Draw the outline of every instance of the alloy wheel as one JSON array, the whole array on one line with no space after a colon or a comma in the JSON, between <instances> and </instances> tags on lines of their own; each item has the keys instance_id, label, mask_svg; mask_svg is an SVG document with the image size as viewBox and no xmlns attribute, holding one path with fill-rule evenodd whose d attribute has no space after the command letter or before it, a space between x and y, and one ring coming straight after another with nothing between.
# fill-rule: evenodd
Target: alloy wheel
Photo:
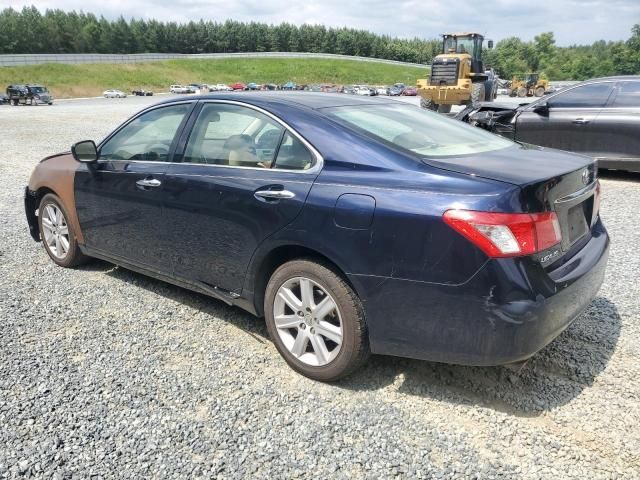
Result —
<instances>
[{"instance_id":1,"label":"alloy wheel","mask_svg":"<svg viewBox=\"0 0 640 480\"><path fill-rule=\"evenodd\" d=\"M67 223L61 208L54 204L48 202L39 214L43 216L41 221L44 239L50 252L57 258L61 260L67 256L70 249L70 244L69 231Z\"/></svg>"},{"instance_id":2,"label":"alloy wheel","mask_svg":"<svg viewBox=\"0 0 640 480\"><path fill-rule=\"evenodd\" d=\"M341 315L337 304L329 292L317 282L305 277L296 277L288 280L279 288L274 301L274 323L279 337L287 350L300 361L311 366L325 366L335 359L341 349L343 337L343 324Z\"/></svg>"}]
</instances>

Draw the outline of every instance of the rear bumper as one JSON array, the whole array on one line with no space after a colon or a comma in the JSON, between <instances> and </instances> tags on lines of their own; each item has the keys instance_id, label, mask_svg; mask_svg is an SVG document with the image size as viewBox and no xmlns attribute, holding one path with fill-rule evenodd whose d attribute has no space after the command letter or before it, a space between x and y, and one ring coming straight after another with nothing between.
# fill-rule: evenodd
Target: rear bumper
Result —
<instances>
[{"instance_id":1,"label":"rear bumper","mask_svg":"<svg viewBox=\"0 0 640 480\"><path fill-rule=\"evenodd\" d=\"M459 285L438 285L397 279L351 275L351 279L364 301L372 351L376 353L449 363L472 365L501 365L525 360L544 347L562 332L591 302L596 295L603 281L608 256L609 240L605 227L598 221L590 241L567 262L549 273L530 258L489 260L467 283Z\"/></svg>"}]
</instances>

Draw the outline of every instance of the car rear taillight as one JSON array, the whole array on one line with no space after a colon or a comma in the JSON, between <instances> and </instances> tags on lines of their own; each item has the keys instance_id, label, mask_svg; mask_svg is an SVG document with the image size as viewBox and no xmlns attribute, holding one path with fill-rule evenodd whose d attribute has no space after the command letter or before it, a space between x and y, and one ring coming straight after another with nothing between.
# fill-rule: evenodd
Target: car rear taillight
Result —
<instances>
[{"instance_id":1,"label":"car rear taillight","mask_svg":"<svg viewBox=\"0 0 640 480\"><path fill-rule=\"evenodd\" d=\"M561 242L561 231L557 216L554 212L535 213L501 213L461 210L449 210L444 213L443 218L446 223L481 249L490 257L506 257L530 255L547 249Z\"/></svg>"}]
</instances>

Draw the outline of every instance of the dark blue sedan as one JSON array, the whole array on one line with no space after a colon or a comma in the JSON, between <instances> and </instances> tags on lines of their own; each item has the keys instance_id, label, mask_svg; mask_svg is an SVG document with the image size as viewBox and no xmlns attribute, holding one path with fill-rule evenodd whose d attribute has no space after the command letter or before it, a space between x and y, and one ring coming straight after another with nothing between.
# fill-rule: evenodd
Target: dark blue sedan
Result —
<instances>
[{"instance_id":1,"label":"dark blue sedan","mask_svg":"<svg viewBox=\"0 0 640 480\"><path fill-rule=\"evenodd\" d=\"M433 113L389 99L308 93L263 93L238 96L221 94L166 101L137 113L96 146L92 140L76 143L70 152L46 158L34 170L24 200L31 234L57 264L68 268L94 257L200 292L264 317L272 340L290 366L311 378L330 382L355 370L373 353L471 365L511 364L527 359L555 338L591 303L603 280L610 240L598 214L600 194L596 166L590 158L516 143Z\"/></svg>"}]
</instances>

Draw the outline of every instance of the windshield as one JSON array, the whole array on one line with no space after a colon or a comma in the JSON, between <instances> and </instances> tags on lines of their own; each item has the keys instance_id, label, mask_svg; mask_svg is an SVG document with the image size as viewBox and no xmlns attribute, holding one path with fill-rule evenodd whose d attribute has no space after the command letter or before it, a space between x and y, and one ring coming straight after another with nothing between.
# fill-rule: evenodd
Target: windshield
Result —
<instances>
[{"instance_id":1,"label":"windshield","mask_svg":"<svg viewBox=\"0 0 640 480\"><path fill-rule=\"evenodd\" d=\"M399 148L427 158L435 158L488 152L506 148L515 145L511 141L458 121L444 117L440 114L428 111L412 106L400 104L396 105L384 104L382 105L348 106L329 109L330 116L339 122Z\"/></svg>"},{"instance_id":2,"label":"windshield","mask_svg":"<svg viewBox=\"0 0 640 480\"><path fill-rule=\"evenodd\" d=\"M474 52L474 39L469 37L447 37L444 41L444 53L467 53L473 56Z\"/></svg>"}]
</instances>

